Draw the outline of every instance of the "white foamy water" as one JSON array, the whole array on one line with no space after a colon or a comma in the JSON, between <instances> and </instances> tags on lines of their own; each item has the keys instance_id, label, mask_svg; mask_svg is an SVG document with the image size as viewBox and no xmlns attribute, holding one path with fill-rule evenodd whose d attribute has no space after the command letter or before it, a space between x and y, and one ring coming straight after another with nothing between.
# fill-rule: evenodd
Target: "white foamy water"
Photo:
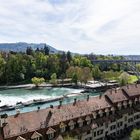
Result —
<instances>
[{"instance_id":1,"label":"white foamy water","mask_svg":"<svg viewBox=\"0 0 140 140\"><path fill-rule=\"evenodd\" d=\"M0 106L5 105L14 105L18 102L25 102L30 101L36 99L51 99L59 97L60 96L53 96L55 97L51 96L41 96L37 95L39 96L35 96L23 97L15 97L1 96L0 97L1 103L0 101Z\"/></svg>"},{"instance_id":2,"label":"white foamy water","mask_svg":"<svg viewBox=\"0 0 140 140\"><path fill-rule=\"evenodd\" d=\"M30 101L36 99L51 99L61 97L63 95L71 93L79 93L84 90L79 89L75 89L63 88L53 88L49 90L46 88L38 90L32 90L20 89L16 89L4 90L0 91L0 97L1 103L0 101L0 106L5 105L14 105L18 102L25 102Z\"/></svg>"}]
</instances>

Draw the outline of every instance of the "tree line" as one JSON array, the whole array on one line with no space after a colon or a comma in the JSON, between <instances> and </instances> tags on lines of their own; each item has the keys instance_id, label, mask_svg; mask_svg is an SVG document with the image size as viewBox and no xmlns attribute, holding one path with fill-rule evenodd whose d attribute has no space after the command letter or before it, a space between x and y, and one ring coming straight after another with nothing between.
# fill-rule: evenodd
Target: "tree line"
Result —
<instances>
[{"instance_id":1,"label":"tree line","mask_svg":"<svg viewBox=\"0 0 140 140\"><path fill-rule=\"evenodd\" d=\"M43 78L46 80L50 80L52 75L55 74L57 78L67 78L66 72L69 67L73 66L73 67L77 66L80 68L88 67L91 71L92 65L90 60L89 60L85 57L79 55L77 56L72 56L71 52L63 52L60 54L51 54L49 53L49 49L46 47L45 47L42 49L36 48L38 49L34 50L31 48L27 48L26 52L25 53L21 52L8 52L10 53L2 52L0 54L0 83L1 85L5 84L9 84L26 83L31 82L31 79L34 77L38 77Z\"/></svg>"},{"instance_id":2,"label":"tree line","mask_svg":"<svg viewBox=\"0 0 140 140\"><path fill-rule=\"evenodd\" d=\"M50 51L48 47L44 46L45 47L41 49L37 48L38 49L34 50L30 47L27 48L26 52L1 52L0 55L0 85L11 84L15 84L30 83L32 78L34 77L43 78L53 83L55 83L55 79L60 79L71 78L73 83L78 84L76 83L80 81L82 83L86 84L88 80L94 79L96 80L105 79L110 80L114 78L114 79L120 75L121 75L120 66L117 64L99 65L93 65L90 59L91 55L86 56L82 55L72 55L70 51L66 52L62 52L57 54L50 54ZM100 59L108 59L108 56L105 57L101 56L97 58ZM115 58L113 56L109 56L109 58L116 59L120 59L121 58L115 56Z\"/></svg>"}]
</instances>

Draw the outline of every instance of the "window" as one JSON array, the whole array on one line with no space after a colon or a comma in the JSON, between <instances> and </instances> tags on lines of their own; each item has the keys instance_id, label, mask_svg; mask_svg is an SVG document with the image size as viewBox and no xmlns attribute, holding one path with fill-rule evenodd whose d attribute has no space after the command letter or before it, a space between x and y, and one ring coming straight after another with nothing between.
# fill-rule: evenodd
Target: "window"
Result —
<instances>
[{"instance_id":1,"label":"window","mask_svg":"<svg viewBox=\"0 0 140 140\"><path fill-rule=\"evenodd\" d=\"M125 116L124 120L127 121L127 116Z\"/></svg>"},{"instance_id":2,"label":"window","mask_svg":"<svg viewBox=\"0 0 140 140\"><path fill-rule=\"evenodd\" d=\"M56 131L52 128L49 128L46 133L49 139L55 138L54 137L54 135Z\"/></svg>"},{"instance_id":3,"label":"window","mask_svg":"<svg viewBox=\"0 0 140 140\"><path fill-rule=\"evenodd\" d=\"M114 130L116 127L116 125L112 125L110 128L110 130Z\"/></svg>"},{"instance_id":4,"label":"window","mask_svg":"<svg viewBox=\"0 0 140 140\"><path fill-rule=\"evenodd\" d=\"M90 131L91 130L87 131L87 135L91 133Z\"/></svg>"},{"instance_id":5,"label":"window","mask_svg":"<svg viewBox=\"0 0 140 140\"><path fill-rule=\"evenodd\" d=\"M61 128L61 131L62 133L65 132L66 127L65 126Z\"/></svg>"},{"instance_id":6,"label":"window","mask_svg":"<svg viewBox=\"0 0 140 140\"><path fill-rule=\"evenodd\" d=\"M74 129L74 125L73 123L70 127L70 130Z\"/></svg>"},{"instance_id":7,"label":"window","mask_svg":"<svg viewBox=\"0 0 140 140\"><path fill-rule=\"evenodd\" d=\"M79 118L77 122L78 122L80 128L81 127L83 126L83 119Z\"/></svg>"},{"instance_id":8,"label":"window","mask_svg":"<svg viewBox=\"0 0 140 140\"><path fill-rule=\"evenodd\" d=\"M74 129L74 124L76 123L72 120L71 120L68 125L69 125L70 129L70 130Z\"/></svg>"},{"instance_id":9,"label":"window","mask_svg":"<svg viewBox=\"0 0 140 140\"><path fill-rule=\"evenodd\" d=\"M128 124L129 123L133 122L133 118L129 118L128 120Z\"/></svg>"},{"instance_id":10,"label":"window","mask_svg":"<svg viewBox=\"0 0 140 140\"><path fill-rule=\"evenodd\" d=\"M83 126L83 122L80 122L79 125L79 127L82 127Z\"/></svg>"},{"instance_id":11,"label":"window","mask_svg":"<svg viewBox=\"0 0 140 140\"><path fill-rule=\"evenodd\" d=\"M140 117L139 115L135 115L137 116L134 116L134 120L139 119Z\"/></svg>"},{"instance_id":12,"label":"window","mask_svg":"<svg viewBox=\"0 0 140 140\"><path fill-rule=\"evenodd\" d=\"M121 127L123 124L123 122L118 122L117 127Z\"/></svg>"},{"instance_id":13,"label":"window","mask_svg":"<svg viewBox=\"0 0 140 140\"><path fill-rule=\"evenodd\" d=\"M103 130L99 130L98 132L97 130L97 135L99 135L103 134Z\"/></svg>"},{"instance_id":14,"label":"window","mask_svg":"<svg viewBox=\"0 0 140 140\"><path fill-rule=\"evenodd\" d=\"M32 135L31 138L33 140L41 140L42 136L43 135L35 131Z\"/></svg>"},{"instance_id":15,"label":"window","mask_svg":"<svg viewBox=\"0 0 140 140\"><path fill-rule=\"evenodd\" d=\"M105 123L105 128L108 128L108 123Z\"/></svg>"},{"instance_id":16,"label":"window","mask_svg":"<svg viewBox=\"0 0 140 140\"><path fill-rule=\"evenodd\" d=\"M48 133L48 138L51 139L54 137L54 133L50 133L49 135Z\"/></svg>"},{"instance_id":17,"label":"window","mask_svg":"<svg viewBox=\"0 0 140 140\"><path fill-rule=\"evenodd\" d=\"M96 132L94 132L94 137L96 137Z\"/></svg>"},{"instance_id":18,"label":"window","mask_svg":"<svg viewBox=\"0 0 140 140\"><path fill-rule=\"evenodd\" d=\"M88 126L91 122L91 120L88 120L87 123Z\"/></svg>"}]
</instances>

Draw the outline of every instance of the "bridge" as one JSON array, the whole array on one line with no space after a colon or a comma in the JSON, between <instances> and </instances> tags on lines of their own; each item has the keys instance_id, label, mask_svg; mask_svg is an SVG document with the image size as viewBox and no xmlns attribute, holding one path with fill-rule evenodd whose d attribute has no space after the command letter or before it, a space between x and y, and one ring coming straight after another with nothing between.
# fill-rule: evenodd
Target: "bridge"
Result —
<instances>
[{"instance_id":1,"label":"bridge","mask_svg":"<svg viewBox=\"0 0 140 140\"><path fill-rule=\"evenodd\" d=\"M96 64L97 63L134 63L135 64L140 63L140 60L127 60L123 59L125 60L91 60L92 62Z\"/></svg>"},{"instance_id":2,"label":"bridge","mask_svg":"<svg viewBox=\"0 0 140 140\"><path fill-rule=\"evenodd\" d=\"M124 59L120 60L92 60L90 61L94 64L104 64L102 63L107 64L112 63L116 64L115 63L117 64L121 64L126 63L127 65L127 67L129 67L137 77L139 82L140 82L140 73L136 66L136 64L140 63L140 60L131 60L133 59L129 60L127 59Z\"/></svg>"}]
</instances>

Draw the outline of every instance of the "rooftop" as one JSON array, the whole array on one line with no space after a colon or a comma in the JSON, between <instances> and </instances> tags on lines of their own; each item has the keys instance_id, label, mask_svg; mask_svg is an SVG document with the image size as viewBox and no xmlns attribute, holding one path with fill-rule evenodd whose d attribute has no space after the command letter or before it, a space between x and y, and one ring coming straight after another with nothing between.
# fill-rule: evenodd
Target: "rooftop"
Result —
<instances>
[{"instance_id":1,"label":"rooftop","mask_svg":"<svg viewBox=\"0 0 140 140\"><path fill-rule=\"evenodd\" d=\"M110 109L112 106L110 102L106 99L106 96L110 99L112 103L123 102L121 101L127 100L130 98L127 96L132 96L134 96L133 97L138 95L140 98L140 85L131 85L129 86L123 87L119 89L108 90L105 94L101 96L91 97L84 100L77 100L75 99L73 103L64 105L61 102L60 105L55 107L51 106L50 108L44 109L42 110L38 109L35 111L30 112L26 113L20 113L6 118L6 123L3 129L5 139L8 138L16 136L21 135L28 132L32 132L45 128L49 128L53 126L55 126L61 123L62 122L64 122L84 117L93 114L93 112L97 112L103 110L107 109L106 108ZM124 94L124 89L126 93ZM125 94L129 94L126 96ZM112 116L111 119L113 119Z\"/></svg>"}]
</instances>

